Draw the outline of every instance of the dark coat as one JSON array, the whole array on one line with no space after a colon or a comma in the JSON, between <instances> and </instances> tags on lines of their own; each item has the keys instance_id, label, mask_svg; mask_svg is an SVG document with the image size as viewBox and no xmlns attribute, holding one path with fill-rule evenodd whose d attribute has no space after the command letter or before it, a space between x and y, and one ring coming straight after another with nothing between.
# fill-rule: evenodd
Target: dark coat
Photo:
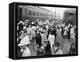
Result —
<instances>
[{"instance_id":1,"label":"dark coat","mask_svg":"<svg viewBox=\"0 0 80 62\"><path fill-rule=\"evenodd\" d=\"M36 44L40 45L38 46L41 47L41 37L40 33L37 33L36 36Z\"/></svg>"}]
</instances>

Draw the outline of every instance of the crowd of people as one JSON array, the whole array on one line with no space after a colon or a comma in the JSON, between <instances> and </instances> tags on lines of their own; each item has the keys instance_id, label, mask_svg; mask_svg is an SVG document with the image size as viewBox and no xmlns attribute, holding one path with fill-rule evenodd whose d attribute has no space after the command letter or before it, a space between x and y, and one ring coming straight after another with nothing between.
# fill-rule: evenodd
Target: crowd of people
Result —
<instances>
[{"instance_id":1,"label":"crowd of people","mask_svg":"<svg viewBox=\"0 0 80 62\"><path fill-rule=\"evenodd\" d=\"M35 56L41 56L52 55L56 55L71 54L76 54L76 25L74 25L70 24L70 23L66 25L65 23L54 25L56 26L52 25L52 26L49 24L41 24L40 26L39 22L41 21L31 21L30 23L30 20L26 20L24 21L19 21L17 24L17 56L20 57Z\"/></svg>"}]
</instances>

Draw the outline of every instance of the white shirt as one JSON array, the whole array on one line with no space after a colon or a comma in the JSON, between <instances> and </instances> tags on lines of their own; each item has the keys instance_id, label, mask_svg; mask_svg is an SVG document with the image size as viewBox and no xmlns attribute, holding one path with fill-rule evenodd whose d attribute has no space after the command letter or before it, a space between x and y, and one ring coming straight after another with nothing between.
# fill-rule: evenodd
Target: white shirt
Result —
<instances>
[{"instance_id":1,"label":"white shirt","mask_svg":"<svg viewBox=\"0 0 80 62\"><path fill-rule=\"evenodd\" d=\"M44 41L47 41L47 37L45 32L44 34L41 34L42 40L42 44L44 44Z\"/></svg>"},{"instance_id":2,"label":"white shirt","mask_svg":"<svg viewBox=\"0 0 80 62\"><path fill-rule=\"evenodd\" d=\"M74 33L74 28L71 28L70 31L71 34Z\"/></svg>"},{"instance_id":3,"label":"white shirt","mask_svg":"<svg viewBox=\"0 0 80 62\"><path fill-rule=\"evenodd\" d=\"M53 45L54 44L55 36L53 35L49 35L48 39L51 45Z\"/></svg>"},{"instance_id":4,"label":"white shirt","mask_svg":"<svg viewBox=\"0 0 80 62\"><path fill-rule=\"evenodd\" d=\"M27 28L27 33L30 34L31 32L31 28Z\"/></svg>"},{"instance_id":5,"label":"white shirt","mask_svg":"<svg viewBox=\"0 0 80 62\"><path fill-rule=\"evenodd\" d=\"M36 37L36 34L34 30L32 30L31 33L32 37Z\"/></svg>"},{"instance_id":6,"label":"white shirt","mask_svg":"<svg viewBox=\"0 0 80 62\"><path fill-rule=\"evenodd\" d=\"M32 30L36 30L36 27L34 26L31 27Z\"/></svg>"}]
</instances>

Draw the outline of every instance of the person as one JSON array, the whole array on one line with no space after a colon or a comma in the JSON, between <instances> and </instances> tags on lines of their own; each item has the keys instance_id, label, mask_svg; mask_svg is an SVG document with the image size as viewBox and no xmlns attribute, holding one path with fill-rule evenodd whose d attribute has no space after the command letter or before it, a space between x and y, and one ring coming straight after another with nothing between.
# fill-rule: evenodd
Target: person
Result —
<instances>
[{"instance_id":1,"label":"person","mask_svg":"<svg viewBox=\"0 0 80 62\"><path fill-rule=\"evenodd\" d=\"M23 27L23 23L24 22L20 21L19 22L17 25L17 35L19 38L20 35L21 30L22 32Z\"/></svg>"},{"instance_id":2,"label":"person","mask_svg":"<svg viewBox=\"0 0 80 62\"><path fill-rule=\"evenodd\" d=\"M64 36L64 31L65 31L63 26L61 26L61 31L62 29L61 34L63 38Z\"/></svg>"},{"instance_id":3,"label":"person","mask_svg":"<svg viewBox=\"0 0 80 62\"><path fill-rule=\"evenodd\" d=\"M32 25L31 29L35 31L36 31L37 28L36 25Z\"/></svg>"},{"instance_id":4,"label":"person","mask_svg":"<svg viewBox=\"0 0 80 62\"><path fill-rule=\"evenodd\" d=\"M36 35L35 30L36 27L31 26L33 27L31 27L31 32L32 38L36 39Z\"/></svg>"},{"instance_id":5,"label":"person","mask_svg":"<svg viewBox=\"0 0 80 62\"><path fill-rule=\"evenodd\" d=\"M64 38L68 38L68 27L67 25L64 29Z\"/></svg>"},{"instance_id":6,"label":"person","mask_svg":"<svg viewBox=\"0 0 80 62\"><path fill-rule=\"evenodd\" d=\"M20 42L18 45L21 49L22 55L22 57L31 56L30 49L29 48L30 40L29 42L29 37L26 35Z\"/></svg>"},{"instance_id":7,"label":"person","mask_svg":"<svg viewBox=\"0 0 80 62\"><path fill-rule=\"evenodd\" d=\"M29 25L29 26L26 31L27 31L28 34L31 34L31 25Z\"/></svg>"},{"instance_id":8,"label":"person","mask_svg":"<svg viewBox=\"0 0 80 62\"><path fill-rule=\"evenodd\" d=\"M22 57L31 56L30 50L28 46L24 45L23 48L22 53Z\"/></svg>"},{"instance_id":9,"label":"person","mask_svg":"<svg viewBox=\"0 0 80 62\"><path fill-rule=\"evenodd\" d=\"M62 31L60 27L58 27L57 32L56 38L56 42L59 42L60 44L60 46L62 46L63 38L61 34L61 30Z\"/></svg>"},{"instance_id":10,"label":"person","mask_svg":"<svg viewBox=\"0 0 80 62\"><path fill-rule=\"evenodd\" d=\"M51 31L51 27L49 25L49 28L47 32L47 38L48 38Z\"/></svg>"},{"instance_id":11,"label":"person","mask_svg":"<svg viewBox=\"0 0 80 62\"><path fill-rule=\"evenodd\" d=\"M69 50L69 54L76 54L76 50L75 45L76 44L72 43L70 49Z\"/></svg>"},{"instance_id":12,"label":"person","mask_svg":"<svg viewBox=\"0 0 80 62\"><path fill-rule=\"evenodd\" d=\"M46 43L45 50L44 48L45 52L45 55L52 55L51 51L50 42L49 41L45 41Z\"/></svg>"},{"instance_id":13,"label":"person","mask_svg":"<svg viewBox=\"0 0 80 62\"><path fill-rule=\"evenodd\" d=\"M71 27L69 26L67 33L68 35L68 39L70 39L70 31Z\"/></svg>"},{"instance_id":14,"label":"person","mask_svg":"<svg viewBox=\"0 0 80 62\"><path fill-rule=\"evenodd\" d=\"M48 40L50 43L51 50L52 52L52 56L53 54L53 49L52 45L54 45L55 39L55 35L54 37L53 33L52 31L49 35Z\"/></svg>"},{"instance_id":15,"label":"person","mask_svg":"<svg viewBox=\"0 0 80 62\"><path fill-rule=\"evenodd\" d=\"M44 48L45 50L45 45L41 45L41 46L37 52L39 57L40 56L46 55L45 54L45 52Z\"/></svg>"},{"instance_id":16,"label":"person","mask_svg":"<svg viewBox=\"0 0 80 62\"><path fill-rule=\"evenodd\" d=\"M23 28L23 22L21 20L17 25L19 26L18 29L20 32Z\"/></svg>"},{"instance_id":17,"label":"person","mask_svg":"<svg viewBox=\"0 0 80 62\"><path fill-rule=\"evenodd\" d=\"M72 43L75 43L75 37L74 28L73 26L70 30L70 39Z\"/></svg>"},{"instance_id":18,"label":"person","mask_svg":"<svg viewBox=\"0 0 80 62\"><path fill-rule=\"evenodd\" d=\"M17 46L17 57L21 57L22 55L21 49L20 46Z\"/></svg>"},{"instance_id":19,"label":"person","mask_svg":"<svg viewBox=\"0 0 80 62\"><path fill-rule=\"evenodd\" d=\"M63 38L62 47L61 49L63 50L63 54L68 54L72 41L71 43L70 39L66 39L68 38L64 39Z\"/></svg>"},{"instance_id":20,"label":"person","mask_svg":"<svg viewBox=\"0 0 80 62\"><path fill-rule=\"evenodd\" d=\"M47 37L46 30L43 29L43 32L41 34L41 43L44 44L44 41L47 41Z\"/></svg>"},{"instance_id":21,"label":"person","mask_svg":"<svg viewBox=\"0 0 80 62\"><path fill-rule=\"evenodd\" d=\"M56 38L56 28L54 28L53 30L53 34L55 35Z\"/></svg>"},{"instance_id":22,"label":"person","mask_svg":"<svg viewBox=\"0 0 80 62\"><path fill-rule=\"evenodd\" d=\"M39 47L40 49L41 45L41 36L40 31L37 31L36 38L36 43Z\"/></svg>"},{"instance_id":23,"label":"person","mask_svg":"<svg viewBox=\"0 0 80 62\"><path fill-rule=\"evenodd\" d=\"M22 43L25 42L29 44L30 44L30 40L29 35L25 30L22 38L20 42Z\"/></svg>"},{"instance_id":24,"label":"person","mask_svg":"<svg viewBox=\"0 0 80 62\"><path fill-rule=\"evenodd\" d=\"M35 43L35 39L32 39L32 40L29 46L30 52L32 57L33 56L37 56L37 50L35 49L36 45Z\"/></svg>"},{"instance_id":25,"label":"person","mask_svg":"<svg viewBox=\"0 0 80 62\"><path fill-rule=\"evenodd\" d=\"M54 51L55 49L54 54L56 55L63 54L63 52L61 48L60 47L60 43L58 42L57 41L54 45L54 49L55 47Z\"/></svg>"},{"instance_id":26,"label":"person","mask_svg":"<svg viewBox=\"0 0 80 62\"><path fill-rule=\"evenodd\" d=\"M20 35L17 39L17 44L21 42L21 41L26 35L27 32L24 28L20 33Z\"/></svg>"}]
</instances>

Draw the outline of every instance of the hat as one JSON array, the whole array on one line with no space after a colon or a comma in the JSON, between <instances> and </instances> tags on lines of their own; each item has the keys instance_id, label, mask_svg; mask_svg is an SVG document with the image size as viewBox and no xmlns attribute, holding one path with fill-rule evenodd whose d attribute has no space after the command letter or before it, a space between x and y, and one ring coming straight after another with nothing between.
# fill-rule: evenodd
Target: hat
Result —
<instances>
[{"instance_id":1,"label":"hat","mask_svg":"<svg viewBox=\"0 0 80 62\"><path fill-rule=\"evenodd\" d=\"M22 21L19 21L19 23L22 23Z\"/></svg>"},{"instance_id":2,"label":"hat","mask_svg":"<svg viewBox=\"0 0 80 62\"><path fill-rule=\"evenodd\" d=\"M26 26L24 26L23 29L26 29Z\"/></svg>"},{"instance_id":3,"label":"hat","mask_svg":"<svg viewBox=\"0 0 80 62\"><path fill-rule=\"evenodd\" d=\"M30 44L30 43L29 39L26 35L20 42L18 45L18 46L22 46Z\"/></svg>"},{"instance_id":4,"label":"hat","mask_svg":"<svg viewBox=\"0 0 80 62\"><path fill-rule=\"evenodd\" d=\"M22 41L17 45L20 46L24 46L30 44L29 42L22 42Z\"/></svg>"},{"instance_id":5,"label":"hat","mask_svg":"<svg viewBox=\"0 0 80 62\"><path fill-rule=\"evenodd\" d=\"M21 43L17 45L20 46L29 45L25 43Z\"/></svg>"}]
</instances>

